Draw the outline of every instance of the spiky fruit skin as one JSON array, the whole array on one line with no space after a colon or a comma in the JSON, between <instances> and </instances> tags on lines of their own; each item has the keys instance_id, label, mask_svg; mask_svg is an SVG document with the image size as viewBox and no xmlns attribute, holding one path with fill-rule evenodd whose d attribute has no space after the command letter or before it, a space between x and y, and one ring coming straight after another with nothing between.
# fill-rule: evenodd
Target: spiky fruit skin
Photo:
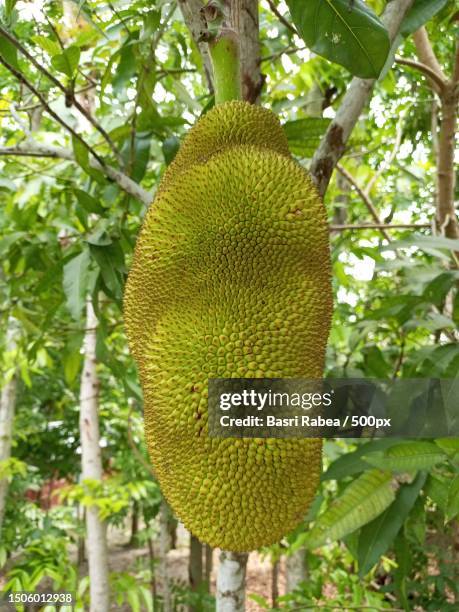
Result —
<instances>
[{"instance_id":1,"label":"spiky fruit skin","mask_svg":"<svg viewBox=\"0 0 459 612\"><path fill-rule=\"evenodd\" d=\"M312 439L217 439L208 437L207 404L207 379L218 377L257 378L321 378L332 309L328 231L324 208L307 173L291 158L280 124L270 111L241 102L228 102L213 109L190 131L160 186L155 202L147 213L137 244L125 294L125 323L130 346L138 365L143 389L146 437L152 462L165 497L188 529L205 543L231 551L249 551L278 541L302 520L318 487L321 465L321 440Z\"/></svg>"}]
</instances>

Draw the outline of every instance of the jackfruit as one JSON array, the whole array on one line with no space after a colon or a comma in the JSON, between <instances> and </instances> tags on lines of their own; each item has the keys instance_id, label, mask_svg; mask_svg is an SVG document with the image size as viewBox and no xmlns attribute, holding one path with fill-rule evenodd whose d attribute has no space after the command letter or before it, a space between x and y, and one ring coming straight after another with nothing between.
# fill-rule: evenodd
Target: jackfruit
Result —
<instances>
[{"instance_id":1,"label":"jackfruit","mask_svg":"<svg viewBox=\"0 0 459 612\"><path fill-rule=\"evenodd\" d=\"M143 389L146 438L153 466L165 497L189 531L211 546L242 553L278 541L303 519L318 486L321 468L321 439L217 439L208 437L207 390L208 378L321 378L332 309L328 228L324 208L308 174L290 156L285 136L275 115L265 109L234 100L213 108L191 129L159 187L155 201L147 213L136 246L125 292L124 316L129 345L137 363Z\"/></svg>"}]
</instances>

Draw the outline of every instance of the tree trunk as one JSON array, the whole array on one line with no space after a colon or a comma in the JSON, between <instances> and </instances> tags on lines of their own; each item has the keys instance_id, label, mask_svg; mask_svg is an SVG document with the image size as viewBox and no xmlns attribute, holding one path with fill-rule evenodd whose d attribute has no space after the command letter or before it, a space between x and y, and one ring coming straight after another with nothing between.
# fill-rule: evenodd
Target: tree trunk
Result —
<instances>
[{"instance_id":1,"label":"tree trunk","mask_svg":"<svg viewBox=\"0 0 459 612\"><path fill-rule=\"evenodd\" d=\"M456 178L455 174L454 159L457 107L459 100L459 42L457 42L451 79L448 80L439 63L430 41L425 27L422 27L413 34L413 39L418 57L422 63L431 72L426 75L433 93L438 95L440 102L441 122L438 140L436 131L437 127L437 104L434 104L432 112L432 137L434 144L434 155L436 159L437 167L436 227L440 234L453 239L459 238L459 223L455 207L454 195Z\"/></svg>"},{"instance_id":2,"label":"tree trunk","mask_svg":"<svg viewBox=\"0 0 459 612\"><path fill-rule=\"evenodd\" d=\"M194 536L190 534L190 546L189 569L189 583L192 590L196 591L202 582L203 576L203 546L199 540Z\"/></svg>"},{"instance_id":3,"label":"tree trunk","mask_svg":"<svg viewBox=\"0 0 459 612\"><path fill-rule=\"evenodd\" d=\"M454 195L456 175L455 177L454 156L456 126L457 106L459 97L456 84L450 83L441 100L441 124L439 136L438 156L437 203L437 226L441 234L453 239L459 238L459 225L455 208L455 200Z\"/></svg>"},{"instance_id":4,"label":"tree trunk","mask_svg":"<svg viewBox=\"0 0 459 612\"><path fill-rule=\"evenodd\" d=\"M0 463L9 459L11 454L12 437L17 385L17 374L15 370L11 377L2 388L0 400ZM6 353L15 353L16 347L17 329L16 324L11 317L8 322L8 327L6 335ZM0 479L0 537L1 533L8 489L8 478Z\"/></svg>"},{"instance_id":5,"label":"tree trunk","mask_svg":"<svg viewBox=\"0 0 459 612\"><path fill-rule=\"evenodd\" d=\"M83 535L79 535L77 542L77 565L79 569L82 566L85 560L85 540ZM78 504L77 511L77 518L79 522L81 518L82 523L85 523L86 519L86 515L84 506L82 504Z\"/></svg>"},{"instance_id":6,"label":"tree trunk","mask_svg":"<svg viewBox=\"0 0 459 612\"><path fill-rule=\"evenodd\" d=\"M135 500L133 503L131 519L131 531L129 545L132 546L137 546L137 538L139 522L139 511L138 504Z\"/></svg>"},{"instance_id":7,"label":"tree trunk","mask_svg":"<svg viewBox=\"0 0 459 612\"><path fill-rule=\"evenodd\" d=\"M258 5L258 0L225 0L229 3L231 12L231 24L233 28L239 35L242 90L242 95L243 99L251 103L257 103L259 100L264 81L260 68L259 16Z\"/></svg>"},{"instance_id":8,"label":"tree trunk","mask_svg":"<svg viewBox=\"0 0 459 612\"><path fill-rule=\"evenodd\" d=\"M159 529L160 527L159 540L160 551L159 558L159 570L162 586L163 608L165 612L171 612L172 608L168 567L167 565L168 553L171 549L171 536L169 526L169 521L170 511L166 502L163 500L161 504L159 516Z\"/></svg>"},{"instance_id":9,"label":"tree trunk","mask_svg":"<svg viewBox=\"0 0 459 612\"><path fill-rule=\"evenodd\" d=\"M207 589L210 593L210 579L212 570L213 562L213 551L212 547L206 544L205 547L205 574L204 578L207 586Z\"/></svg>"},{"instance_id":10,"label":"tree trunk","mask_svg":"<svg viewBox=\"0 0 459 612\"><path fill-rule=\"evenodd\" d=\"M276 609L279 595L279 565L280 567L279 559L277 559L272 563L271 582L271 593L272 607Z\"/></svg>"},{"instance_id":11,"label":"tree trunk","mask_svg":"<svg viewBox=\"0 0 459 612\"><path fill-rule=\"evenodd\" d=\"M245 583L246 569L248 557L248 553L237 553L221 551L219 558L219 564L217 582L217 589L216 608L217 612L243 612L245 609Z\"/></svg>"},{"instance_id":12,"label":"tree trunk","mask_svg":"<svg viewBox=\"0 0 459 612\"><path fill-rule=\"evenodd\" d=\"M155 564L154 547L152 538L148 538L149 563L150 568L150 572L151 578L150 577L151 592L153 604L153 610L155 609L157 592L156 589L156 577L155 570L156 572Z\"/></svg>"},{"instance_id":13,"label":"tree trunk","mask_svg":"<svg viewBox=\"0 0 459 612\"><path fill-rule=\"evenodd\" d=\"M298 588L301 582L305 581L307 577L307 568L304 548L300 548L291 554L286 556L286 591L289 593Z\"/></svg>"},{"instance_id":14,"label":"tree trunk","mask_svg":"<svg viewBox=\"0 0 459 612\"><path fill-rule=\"evenodd\" d=\"M200 13L203 4L202 0L179 0L179 6L186 24L191 33L193 40L198 47L202 58L205 75L207 83L210 93L213 93L212 66L207 44L199 39L200 38L204 25Z\"/></svg>"},{"instance_id":15,"label":"tree trunk","mask_svg":"<svg viewBox=\"0 0 459 612\"><path fill-rule=\"evenodd\" d=\"M242 95L243 99L251 103L258 103L264 82L264 78L260 70L259 16L258 9L258 0L224 0L225 10L229 22L228 26L238 33L240 54ZM199 40L202 33L205 28L205 23L199 11L206 3L200 0L179 0L179 5L185 21L191 33L194 40L198 45L200 50L210 91L213 92L213 86L212 67L207 44Z\"/></svg>"},{"instance_id":16,"label":"tree trunk","mask_svg":"<svg viewBox=\"0 0 459 612\"><path fill-rule=\"evenodd\" d=\"M82 482L87 479L91 480L102 481L102 465L99 438L98 401L98 391L99 383L96 368L96 333L97 321L92 303L88 298L86 309L86 330L84 340L84 362L80 390L80 433L82 457ZM86 507L86 548L89 568L90 586L90 612L107 612L109 608L109 591L107 545L106 524L100 517L98 509L95 505Z\"/></svg>"}]
</instances>

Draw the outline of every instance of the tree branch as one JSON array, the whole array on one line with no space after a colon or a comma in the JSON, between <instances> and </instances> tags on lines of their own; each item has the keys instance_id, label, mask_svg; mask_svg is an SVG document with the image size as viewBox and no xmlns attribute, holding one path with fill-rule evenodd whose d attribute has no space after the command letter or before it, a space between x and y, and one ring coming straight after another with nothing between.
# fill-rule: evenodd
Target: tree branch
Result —
<instances>
[{"instance_id":1,"label":"tree branch","mask_svg":"<svg viewBox=\"0 0 459 612\"><path fill-rule=\"evenodd\" d=\"M422 26L413 36L418 56L422 63L427 66L434 73L437 80L432 88L437 91L437 82L441 80L442 88L438 93L440 98L441 121L438 139L437 152L437 187L436 210L436 227L440 234L452 239L459 238L459 223L455 207L454 197L456 180L454 164L454 156L456 129L457 107L459 100L459 42L457 43L452 78L448 80L441 67L431 45L426 29ZM433 140L436 145L436 135L434 131L436 127L436 117L433 123Z\"/></svg>"},{"instance_id":2,"label":"tree branch","mask_svg":"<svg viewBox=\"0 0 459 612\"><path fill-rule=\"evenodd\" d=\"M17 156L28 157L51 158L61 159L75 162L76 161L72 151L66 148L55 147L50 145L43 145L29 140L12 147L6 147L0 148L0 156ZM129 177L120 171L106 164L102 166L95 160L91 160L90 164L93 168L103 171L107 177L115 182L125 192L148 206L150 205L153 199L153 193L146 191L139 185Z\"/></svg>"},{"instance_id":3,"label":"tree branch","mask_svg":"<svg viewBox=\"0 0 459 612\"><path fill-rule=\"evenodd\" d=\"M397 64L404 65L414 68L425 75L432 84L435 91L440 95L441 95L445 88L445 83L438 74L434 71L427 65L421 62L416 61L397 56L395 57L395 61Z\"/></svg>"},{"instance_id":4,"label":"tree branch","mask_svg":"<svg viewBox=\"0 0 459 612\"><path fill-rule=\"evenodd\" d=\"M4 65L20 82L33 92L40 102L47 113L57 122L81 143L102 167L106 166L105 162L95 151L82 137L78 132L77 132L59 116L56 112L52 110L45 98L28 80L24 75L10 64L0 55L0 63Z\"/></svg>"},{"instance_id":5,"label":"tree branch","mask_svg":"<svg viewBox=\"0 0 459 612\"><path fill-rule=\"evenodd\" d=\"M361 189L359 185L356 182L354 178L345 168L338 164L337 164L336 168L345 179L349 182L359 195L375 221L382 234L387 241L391 243L391 238L384 229L384 225L379 217L378 213L367 193Z\"/></svg>"},{"instance_id":6,"label":"tree branch","mask_svg":"<svg viewBox=\"0 0 459 612\"><path fill-rule=\"evenodd\" d=\"M59 89L64 93L66 97L91 124L101 135L107 143L114 154L118 162L122 161L120 155L114 143L108 134L83 105L78 100L75 96L74 92L68 89L30 54L24 46L13 36L0 25L0 35L7 39L13 45L17 48L22 55L24 55L35 68L45 76Z\"/></svg>"},{"instance_id":7,"label":"tree branch","mask_svg":"<svg viewBox=\"0 0 459 612\"><path fill-rule=\"evenodd\" d=\"M458 39L456 46L455 60L454 64L453 73L453 83L458 84L459 84L459 41Z\"/></svg>"},{"instance_id":8,"label":"tree branch","mask_svg":"<svg viewBox=\"0 0 459 612\"><path fill-rule=\"evenodd\" d=\"M444 84L447 80L447 79L442 69L434 52L424 25L413 34L413 40L415 44L418 57L419 57L420 61L431 69Z\"/></svg>"},{"instance_id":9,"label":"tree branch","mask_svg":"<svg viewBox=\"0 0 459 612\"><path fill-rule=\"evenodd\" d=\"M313 157L310 169L311 174L316 183L321 197L325 194L327 188L334 169L338 161L344 153L345 147L350 135L358 120L365 105L370 97L376 79L361 79L354 76L336 114ZM410 7L414 0L392 0L387 4L381 19L388 30L391 43L393 42L398 32L405 13Z\"/></svg>"},{"instance_id":10,"label":"tree branch","mask_svg":"<svg viewBox=\"0 0 459 612\"><path fill-rule=\"evenodd\" d=\"M273 13L286 28L296 35L299 36L299 35L295 27L280 13L272 0L267 0L270 8Z\"/></svg>"},{"instance_id":11,"label":"tree branch","mask_svg":"<svg viewBox=\"0 0 459 612\"><path fill-rule=\"evenodd\" d=\"M389 230L404 229L424 229L431 228L431 225L427 223L423 224L418 224L414 223L410 224L383 224L385 223L378 224L346 224L330 225L329 228L330 232L337 232L349 230L379 229Z\"/></svg>"}]
</instances>

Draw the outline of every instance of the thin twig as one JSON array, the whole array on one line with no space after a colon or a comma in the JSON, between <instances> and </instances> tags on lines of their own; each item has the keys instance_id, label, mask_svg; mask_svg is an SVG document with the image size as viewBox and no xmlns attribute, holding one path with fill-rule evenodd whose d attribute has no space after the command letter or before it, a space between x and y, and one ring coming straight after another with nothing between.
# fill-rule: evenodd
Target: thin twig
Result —
<instances>
[{"instance_id":1,"label":"thin twig","mask_svg":"<svg viewBox=\"0 0 459 612\"><path fill-rule=\"evenodd\" d=\"M435 72L438 77L445 83L447 78L443 71L434 51L425 27L423 26L413 33L413 41L415 45L417 54L421 62L426 65Z\"/></svg>"},{"instance_id":2,"label":"thin twig","mask_svg":"<svg viewBox=\"0 0 459 612\"><path fill-rule=\"evenodd\" d=\"M120 155L114 143L108 134L100 124L95 119L91 114L76 98L74 92L65 87L60 81L35 59L19 41L0 25L0 35L7 39L12 44L16 47L21 54L28 59L35 68L45 76L59 89L66 95L67 99L70 97L72 103L78 110L102 136L109 146L118 161L120 161Z\"/></svg>"},{"instance_id":3,"label":"thin twig","mask_svg":"<svg viewBox=\"0 0 459 612\"><path fill-rule=\"evenodd\" d=\"M299 35L295 27L280 13L272 0L267 0L268 3L271 10L276 16L282 24L294 34L298 36L300 36Z\"/></svg>"},{"instance_id":4,"label":"thin twig","mask_svg":"<svg viewBox=\"0 0 459 612\"><path fill-rule=\"evenodd\" d=\"M306 50L307 46L299 47L294 46L294 47L289 46L287 47L286 47L282 50L276 53L266 56L262 57L260 60L261 63L268 61L272 61L277 59L283 55L290 55L296 53L296 52Z\"/></svg>"},{"instance_id":5,"label":"thin twig","mask_svg":"<svg viewBox=\"0 0 459 612\"><path fill-rule=\"evenodd\" d=\"M384 225L381 220L376 209L373 204L369 197L356 182L353 176L343 167L339 164L337 164L336 168L346 179L356 191L361 198L367 208L372 216L377 225L382 226ZM385 227L380 228L381 233L388 242L391 242L391 239L384 228Z\"/></svg>"},{"instance_id":6,"label":"thin twig","mask_svg":"<svg viewBox=\"0 0 459 612\"><path fill-rule=\"evenodd\" d=\"M19 107L18 106L16 110L20 112L27 112L38 108L42 108L42 104L34 104L30 105ZM81 94L94 88L98 85L91 83L76 91L75 90L75 95ZM55 102L58 98L56 97L49 101L49 103ZM0 112L6 113L10 113L8 109L6 109Z\"/></svg>"},{"instance_id":7,"label":"thin twig","mask_svg":"<svg viewBox=\"0 0 459 612\"><path fill-rule=\"evenodd\" d=\"M350 609L355 610L370 610L376 612L404 612L403 609L393 607L389 608L385 607L384 608L376 607L373 605L358 605L338 604L340 605L320 604L316 603L312 605L305 604L298 607L288 608L284 608L288 612L299 612L303 610L315 609L336 610L346 610ZM279 608L282 610L283 608Z\"/></svg>"},{"instance_id":8,"label":"thin twig","mask_svg":"<svg viewBox=\"0 0 459 612\"><path fill-rule=\"evenodd\" d=\"M62 159L75 162L75 157L72 151L66 148L40 144L30 140L24 143L21 143L13 147L4 147L0 148L0 156L15 156ZM98 163L97 160L90 160L91 166L104 172L107 177L117 183L123 191L139 200L147 206L149 206L153 199L153 193L144 189L137 183L121 171L107 164L103 166Z\"/></svg>"},{"instance_id":9,"label":"thin twig","mask_svg":"<svg viewBox=\"0 0 459 612\"><path fill-rule=\"evenodd\" d=\"M393 378L394 381L397 377L403 364L405 347L405 336L402 332L401 337L400 351L397 360L392 378Z\"/></svg>"},{"instance_id":10,"label":"thin twig","mask_svg":"<svg viewBox=\"0 0 459 612\"><path fill-rule=\"evenodd\" d=\"M102 167L106 167L106 163L82 137L82 136L77 132L56 113L53 111L44 97L30 82L22 73L17 70L0 55L0 63L4 65L22 84L29 88L40 101L46 112L77 139L99 163Z\"/></svg>"},{"instance_id":11,"label":"thin twig","mask_svg":"<svg viewBox=\"0 0 459 612\"><path fill-rule=\"evenodd\" d=\"M435 90L441 95L445 89L445 84L441 77L431 68L427 65L421 62L397 56L395 58L395 62L400 65L404 65L415 69L424 74L429 80L433 82Z\"/></svg>"},{"instance_id":12,"label":"thin twig","mask_svg":"<svg viewBox=\"0 0 459 612\"><path fill-rule=\"evenodd\" d=\"M398 224L382 223L378 224L350 224L330 225L329 228L331 232L337 232L349 230L379 229L397 230L398 229L423 229L430 228L431 224L427 223L423 224L418 224L414 223L410 224Z\"/></svg>"}]
</instances>

